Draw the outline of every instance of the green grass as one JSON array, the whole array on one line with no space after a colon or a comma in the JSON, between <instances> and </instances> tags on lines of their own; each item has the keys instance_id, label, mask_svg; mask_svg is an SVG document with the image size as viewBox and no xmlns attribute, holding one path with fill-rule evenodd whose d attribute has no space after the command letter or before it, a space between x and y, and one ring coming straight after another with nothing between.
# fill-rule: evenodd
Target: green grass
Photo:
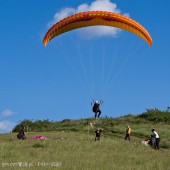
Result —
<instances>
[{"instance_id":1,"label":"green grass","mask_svg":"<svg viewBox=\"0 0 170 170\"><path fill-rule=\"evenodd\" d=\"M103 132L102 131L101 141L94 141L94 129L86 125L83 129L75 132L71 131L31 132L27 133L27 136L43 135L48 138L45 140L27 140L23 141L16 138L16 133L8 134L0 134L0 169L6 169L4 170L13 169L18 169L22 170L27 169L32 170L47 169L70 170L149 170L153 169L158 170L170 170L170 160L169 162L170 148L162 148L159 150L155 150L148 147L140 144L140 141L145 137L150 134L150 130L153 126L149 124L135 124L131 125L132 129L135 134L132 138L132 142L124 141L124 132L126 125L119 124L112 127L112 128L116 133L111 132L111 126L110 129L105 128ZM170 125L161 125L159 127L160 131L160 135L162 135L161 144L165 144L168 146L170 145L163 139L169 131L165 129L165 133L163 130L166 126L168 129ZM95 119L93 123L95 126L99 125L104 125L103 122L95 122ZM143 138L136 136L139 132ZM20 168L18 162L22 162L22 166ZM11 163L8 167L8 163Z\"/></svg>"}]
</instances>

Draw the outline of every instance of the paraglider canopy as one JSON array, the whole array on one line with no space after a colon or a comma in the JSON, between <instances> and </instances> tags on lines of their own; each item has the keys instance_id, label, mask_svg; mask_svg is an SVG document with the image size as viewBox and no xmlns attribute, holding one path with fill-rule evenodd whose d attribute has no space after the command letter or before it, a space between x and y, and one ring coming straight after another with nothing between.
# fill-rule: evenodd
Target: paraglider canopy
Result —
<instances>
[{"instance_id":1,"label":"paraglider canopy","mask_svg":"<svg viewBox=\"0 0 170 170\"><path fill-rule=\"evenodd\" d=\"M44 38L43 42L46 47L47 43L55 37L61 34L69 31L75 29L84 27L101 25L105 26L109 26L119 28L133 33L144 39L151 47L152 43L152 39L149 33L148 32L142 25L128 17L121 14L116 13L112 12L102 11L86 11L88 12L83 12L72 15L65 18L58 22L49 29Z\"/></svg>"}]
</instances>

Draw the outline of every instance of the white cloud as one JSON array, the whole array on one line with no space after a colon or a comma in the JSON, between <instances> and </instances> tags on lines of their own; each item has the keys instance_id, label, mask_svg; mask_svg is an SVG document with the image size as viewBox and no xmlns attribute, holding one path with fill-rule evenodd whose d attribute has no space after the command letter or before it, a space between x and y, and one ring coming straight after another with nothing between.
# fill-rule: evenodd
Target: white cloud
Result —
<instances>
[{"instance_id":1,"label":"white cloud","mask_svg":"<svg viewBox=\"0 0 170 170\"><path fill-rule=\"evenodd\" d=\"M119 10L116 3L113 3L109 0L96 0L89 4L90 5L83 3L85 4L81 4L76 8L67 8L63 9L55 14L53 20L47 25L50 27L55 23L64 18L75 13L83 12L86 11L90 11L99 10L112 12L121 13L121 12L120 8ZM114 37L115 36L117 36L120 30L120 29L115 28L111 27L103 26L94 26L92 27L88 27L88 29L86 28L80 29L80 31L81 33L83 29L83 35L89 35L93 37L96 36L110 36L110 35ZM126 15L130 15L128 14L123 14Z\"/></svg>"},{"instance_id":2,"label":"white cloud","mask_svg":"<svg viewBox=\"0 0 170 170\"><path fill-rule=\"evenodd\" d=\"M74 14L72 13L76 13L74 8L66 8L64 9L63 9L59 12L54 15L53 21L52 21L48 23L48 27L50 27L60 20L68 16Z\"/></svg>"},{"instance_id":3,"label":"white cloud","mask_svg":"<svg viewBox=\"0 0 170 170\"><path fill-rule=\"evenodd\" d=\"M7 109L1 112L2 117L3 116L10 116L14 114L14 112L10 111L12 110Z\"/></svg>"},{"instance_id":4,"label":"white cloud","mask_svg":"<svg viewBox=\"0 0 170 170\"><path fill-rule=\"evenodd\" d=\"M111 0L97 0L93 2L92 1L91 6L90 4L87 8L87 10L91 11L94 10L100 10L113 12L120 13L120 10L118 9L116 4L111 2L109 1Z\"/></svg>"},{"instance_id":5,"label":"white cloud","mask_svg":"<svg viewBox=\"0 0 170 170\"><path fill-rule=\"evenodd\" d=\"M3 120L5 121L1 121L0 124L0 132L4 132L2 133L7 132L13 131L12 130L15 125L15 123L9 121Z\"/></svg>"}]
</instances>

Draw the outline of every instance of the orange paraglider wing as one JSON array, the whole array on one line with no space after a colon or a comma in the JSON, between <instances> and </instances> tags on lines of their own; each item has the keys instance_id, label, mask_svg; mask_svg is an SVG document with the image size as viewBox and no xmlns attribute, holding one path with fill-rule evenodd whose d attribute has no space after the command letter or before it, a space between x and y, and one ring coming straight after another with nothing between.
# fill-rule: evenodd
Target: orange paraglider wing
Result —
<instances>
[{"instance_id":1,"label":"orange paraglider wing","mask_svg":"<svg viewBox=\"0 0 170 170\"><path fill-rule=\"evenodd\" d=\"M151 46L152 44L152 39L149 33L148 32L142 25L128 17L123 15L111 12L103 11L90 11L86 12L83 12L75 14L65 18L58 22L49 29L44 38L43 42L45 46L46 46L49 41L55 37L61 34L69 31L75 29L83 27L94 26L101 25L114 27L129 31L137 35L142 38Z\"/></svg>"}]
</instances>

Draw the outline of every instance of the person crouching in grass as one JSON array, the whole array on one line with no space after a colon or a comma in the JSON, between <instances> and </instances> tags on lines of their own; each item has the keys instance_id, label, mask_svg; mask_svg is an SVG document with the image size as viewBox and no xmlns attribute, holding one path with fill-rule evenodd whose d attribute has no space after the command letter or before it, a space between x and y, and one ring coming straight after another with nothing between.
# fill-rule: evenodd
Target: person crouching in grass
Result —
<instances>
[{"instance_id":1,"label":"person crouching in grass","mask_svg":"<svg viewBox=\"0 0 170 170\"><path fill-rule=\"evenodd\" d=\"M21 140L25 140L26 138L25 131L25 127L22 125L20 130L19 131L17 135L17 138Z\"/></svg>"}]
</instances>

